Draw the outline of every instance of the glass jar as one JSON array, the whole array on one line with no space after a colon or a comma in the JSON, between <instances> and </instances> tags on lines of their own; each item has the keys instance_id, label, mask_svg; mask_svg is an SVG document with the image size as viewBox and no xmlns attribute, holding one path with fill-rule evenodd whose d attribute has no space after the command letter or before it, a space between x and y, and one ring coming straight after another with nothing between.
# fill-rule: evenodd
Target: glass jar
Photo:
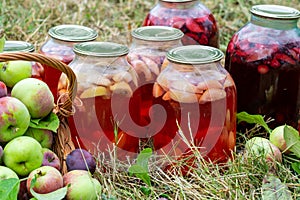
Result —
<instances>
[{"instance_id":1,"label":"glass jar","mask_svg":"<svg viewBox=\"0 0 300 200\"><path fill-rule=\"evenodd\" d=\"M103 153L107 158L112 153L122 160L129 156L133 158L138 151L138 145L139 141L132 131L130 124L138 120L139 104L132 97L133 92L137 86L137 78L132 67L127 63L126 56L129 51L128 47L120 44L105 42L85 42L74 45L75 58L69 65L77 76L77 92L75 100L75 114L68 119L72 137L74 144L89 151L94 154ZM62 74L59 81L58 88L58 93L61 94L66 91L68 83L65 75Z\"/></svg>"},{"instance_id":2,"label":"glass jar","mask_svg":"<svg viewBox=\"0 0 300 200\"><path fill-rule=\"evenodd\" d=\"M39 49L39 53L43 54L47 56L56 58L66 64L68 64L74 59L75 55L73 51L73 45L81 42L92 41L98 37L98 33L94 30L88 27L83 26L79 25L59 25L49 29L48 36L46 40ZM61 72L61 71L49 66L44 65L45 75L44 80L48 85L54 96L55 100L57 99L57 86Z\"/></svg>"},{"instance_id":3,"label":"glass jar","mask_svg":"<svg viewBox=\"0 0 300 200\"><path fill-rule=\"evenodd\" d=\"M34 45L30 43L23 41L5 41L4 47L3 51L12 53L15 52L34 52L35 50ZM32 74L31 76L32 78L36 78L42 80L44 79L44 68L40 63L32 61Z\"/></svg>"},{"instance_id":4,"label":"glass jar","mask_svg":"<svg viewBox=\"0 0 300 200\"><path fill-rule=\"evenodd\" d=\"M275 120L269 123L270 128L274 128L279 125L288 124L296 128L298 127L300 99L300 31L297 25L300 14L298 10L284 6L274 5L256 5L251 8L251 19L248 23L232 36L226 51L225 67L229 72L233 78L237 86L238 102L238 112L245 111L251 114L259 114L264 115L266 119L271 118Z\"/></svg>"},{"instance_id":5,"label":"glass jar","mask_svg":"<svg viewBox=\"0 0 300 200\"><path fill-rule=\"evenodd\" d=\"M154 26L152 25L171 26L180 29L185 35L182 39L183 46L184 45L201 44L211 46L218 48L219 46L219 32L216 21L211 11L198 0L159 0L156 5L152 8L144 20L143 26Z\"/></svg>"},{"instance_id":6,"label":"glass jar","mask_svg":"<svg viewBox=\"0 0 300 200\"><path fill-rule=\"evenodd\" d=\"M236 89L233 80L228 72L222 66L219 61L225 56L221 51L213 47L198 45L189 45L172 49L167 54L167 58L169 62L168 66L161 72L156 81L153 88L154 104L158 104L164 108L167 118L165 125L153 138L154 147L158 155L168 155L182 160L187 165L192 165L194 159L192 149L196 147L205 159L209 159L214 162L223 162L227 161L235 147L236 137ZM158 124L162 123L160 119L164 113L160 112L152 112L153 120ZM190 159L186 161L187 155Z\"/></svg>"},{"instance_id":7,"label":"glass jar","mask_svg":"<svg viewBox=\"0 0 300 200\"><path fill-rule=\"evenodd\" d=\"M127 57L128 61L134 68L138 76L138 89L134 93L135 98L141 98L140 116L140 120L139 125L144 126L148 125L147 127L148 133L144 133L147 141L150 134L151 129L149 112L151 108L153 99L152 92L153 85L162 68L166 66L167 62L167 59L165 59L167 51L178 46L182 46L181 39L183 37L183 33L178 29L170 27L162 26L149 26L138 28L132 31L132 41L129 53Z\"/></svg>"}]
</instances>

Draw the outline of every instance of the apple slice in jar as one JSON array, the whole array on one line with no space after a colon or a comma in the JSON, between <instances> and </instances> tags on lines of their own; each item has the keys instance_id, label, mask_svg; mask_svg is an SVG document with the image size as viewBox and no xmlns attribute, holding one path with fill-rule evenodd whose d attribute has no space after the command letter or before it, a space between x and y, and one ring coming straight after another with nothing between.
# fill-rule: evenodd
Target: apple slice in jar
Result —
<instances>
[{"instance_id":1,"label":"apple slice in jar","mask_svg":"<svg viewBox=\"0 0 300 200\"><path fill-rule=\"evenodd\" d=\"M222 89L211 88L211 89L206 90L200 98L199 101L200 105L201 104L214 101L220 100L225 98L226 96L226 92Z\"/></svg>"},{"instance_id":2,"label":"apple slice in jar","mask_svg":"<svg viewBox=\"0 0 300 200\"><path fill-rule=\"evenodd\" d=\"M108 92L106 87L102 86L94 86L96 87L91 87L85 90L80 94L80 98L89 98L99 96L105 96L109 94L109 92Z\"/></svg>"}]
</instances>

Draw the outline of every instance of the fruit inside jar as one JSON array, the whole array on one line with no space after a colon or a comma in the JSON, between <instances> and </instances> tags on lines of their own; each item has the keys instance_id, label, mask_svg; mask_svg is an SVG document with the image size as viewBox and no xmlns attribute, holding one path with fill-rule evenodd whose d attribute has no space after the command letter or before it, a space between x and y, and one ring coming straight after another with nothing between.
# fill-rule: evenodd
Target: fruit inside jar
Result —
<instances>
[{"instance_id":1,"label":"fruit inside jar","mask_svg":"<svg viewBox=\"0 0 300 200\"><path fill-rule=\"evenodd\" d=\"M83 26L79 25L72 25L61 25L55 26L49 29L48 34L49 37L47 39L41 46L38 53L57 59L62 62L68 65L75 57L75 53L73 52L73 48L75 44L83 42L92 41L96 39L98 35L96 31L88 27ZM58 98L57 90L59 79L62 73L61 71L52 67L43 64L44 68L44 80L48 85L55 99L55 103Z\"/></svg>"},{"instance_id":2,"label":"fruit inside jar","mask_svg":"<svg viewBox=\"0 0 300 200\"><path fill-rule=\"evenodd\" d=\"M296 128L300 128L298 124L299 117L300 85L300 43L299 30L297 27L297 20L300 16L300 13L291 8L280 6L261 5L255 6L251 9L252 15L251 21L236 33L233 36L228 45L226 53L225 67L231 74L237 86L238 102L238 112L246 111L251 114L260 114L264 116L266 120L270 118L273 120L268 124L271 129L284 124L288 124ZM277 10L281 10L280 15L288 15L281 18L275 14ZM244 130L244 125L240 125L240 129Z\"/></svg>"},{"instance_id":3,"label":"fruit inside jar","mask_svg":"<svg viewBox=\"0 0 300 200\"><path fill-rule=\"evenodd\" d=\"M222 52L212 47L196 45L190 45L176 48L168 52L167 57L170 62L166 69L161 72L153 88L154 103L164 107L167 114L167 126L164 127L163 132L159 132L153 136L153 140L155 151L158 155L166 155L171 158L163 165L167 166L172 165L178 161L187 166L192 166L195 159L195 149L206 159L218 163L226 162L232 156L230 152L234 150L236 137L236 90L235 85L230 75L218 62L223 56ZM154 122L157 118L153 117Z\"/></svg>"},{"instance_id":4,"label":"fruit inside jar","mask_svg":"<svg viewBox=\"0 0 300 200\"><path fill-rule=\"evenodd\" d=\"M222 85L216 81L209 89L205 89L198 93L193 93L185 91L173 89L163 91L161 96L157 97L155 103L162 105L166 105L170 106L169 110L166 110L168 117L168 123L165 132L160 132L154 136L154 146L156 149L158 154L166 154L171 157L183 158L192 153L191 148L200 148L198 149L206 159L209 159L215 162L225 162L231 156L231 152L234 148L235 144L235 134L236 130L234 120L235 122L235 111L236 99L235 86L229 82L225 88L213 88L213 85L218 86ZM179 129L173 131L169 131L169 127L179 127ZM189 145L185 141L193 141ZM162 88L158 83L156 87ZM179 130L183 135L177 134ZM174 80L173 84L178 84ZM170 87L172 88L172 83L170 83ZM192 87L197 87L197 85L193 85ZM201 85L209 85L205 83Z\"/></svg>"},{"instance_id":5,"label":"fruit inside jar","mask_svg":"<svg viewBox=\"0 0 300 200\"><path fill-rule=\"evenodd\" d=\"M164 0L160 0L150 11L147 15L143 22L143 26L169 26L180 29L185 35L182 39L183 45L191 45L198 44L212 46L218 48L219 46L219 32L216 21L213 15L209 9L197 0L189 1L180 1L182 2L171 0L166 1Z\"/></svg>"}]
</instances>

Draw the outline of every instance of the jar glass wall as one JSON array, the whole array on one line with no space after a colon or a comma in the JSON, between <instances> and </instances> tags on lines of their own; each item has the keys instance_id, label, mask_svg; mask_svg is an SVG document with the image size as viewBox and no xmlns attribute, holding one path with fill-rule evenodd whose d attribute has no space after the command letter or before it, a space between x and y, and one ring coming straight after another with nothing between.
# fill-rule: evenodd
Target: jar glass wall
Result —
<instances>
[{"instance_id":1,"label":"jar glass wall","mask_svg":"<svg viewBox=\"0 0 300 200\"><path fill-rule=\"evenodd\" d=\"M292 125L294 128L298 128L300 97L300 31L297 25L298 20L300 16L300 12L292 8L275 5L256 5L251 8L251 19L247 24L234 34L229 43L226 52L225 68L230 72L236 84L238 93L238 112L245 111L251 114L259 114L264 115L266 119L270 118L275 119L269 125L273 128L279 125L286 124Z\"/></svg>"},{"instance_id":2,"label":"jar glass wall","mask_svg":"<svg viewBox=\"0 0 300 200\"><path fill-rule=\"evenodd\" d=\"M183 46L184 45L199 44L211 46L218 48L219 46L219 31L216 20L210 10L198 0L186 0L182 1L174 0L159 0L156 5L152 8L145 18L142 26L151 26L156 25L165 26L169 26L180 29L185 35L182 39Z\"/></svg>"}]
</instances>

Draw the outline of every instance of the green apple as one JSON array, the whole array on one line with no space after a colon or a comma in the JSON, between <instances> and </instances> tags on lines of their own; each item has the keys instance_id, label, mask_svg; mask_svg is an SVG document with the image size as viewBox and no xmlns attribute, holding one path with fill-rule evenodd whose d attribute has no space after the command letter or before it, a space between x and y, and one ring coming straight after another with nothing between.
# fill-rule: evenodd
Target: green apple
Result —
<instances>
[{"instance_id":1,"label":"green apple","mask_svg":"<svg viewBox=\"0 0 300 200\"><path fill-rule=\"evenodd\" d=\"M53 139L53 134L51 130L35 128L29 127L25 133L24 134L25 136L29 136L34 138L40 143L43 148L50 148L52 147Z\"/></svg>"},{"instance_id":2,"label":"green apple","mask_svg":"<svg viewBox=\"0 0 300 200\"><path fill-rule=\"evenodd\" d=\"M31 77L32 66L30 61L26 61L18 60L16 61L9 61L2 63L0 70L0 80L3 81L6 85L6 86L11 88L18 82L23 79Z\"/></svg>"},{"instance_id":3,"label":"green apple","mask_svg":"<svg viewBox=\"0 0 300 200\"><path fill-rule=\"evenodd\" d=\"M101 185L99 181L91 176L91 175L88 171L84 170L72 170L64 175L63 177L64 185L65 186L69 185L66 197L67 200L83 200L81 199L90 200L97 200L99 197L101 193Z\"/></svg>"},{"instance_id":4,"label":"green apple","mask_svg":"<svg viewBox=\"0 0 300 200\"><path fill-rule=\"evenodd\" d=\"M23 135L26 131L29 126L30 122L30 116L29 112L27 108L21 101L16 98L7 96L8 97L4 97L0 98L0 142L7 142L11 140L16 137Z\"/></svg>"},{"instance_id":5,"label":"green apple","mask_svg":"<svg viewBox=\"0 0 300 200\"><path fill-rule=\"evenodd\" d=\"M282 156L281 152L278 147L277 147L268 140L268 139L260 137L253 137L246 142L245 146L246 152L256 156L262 157L266 159L266 161L270 161L272 162L276 161L278 162L282 162Z\"/></svg>"},{"instance_id":6,"label":"green apple","mask_svg":"<svg viewBox=\"0 0 300 200\"><path fill-rule=\"evenodd\" d=\"M18 175L11 169L5 166L0 166L0 180L8 179L10 178L14 178L19 179Z\"/></svg>"},{"instance_id":7,"label":"green apple","mask_svg":"<svg viewBox=\"0 0 300 200\"><path fill-rule=\"evenodd\" d=\"M56 168L49 166L42 166L32 171L28 176L27 183L26 182L27 191L30 192L31 182L34 177L36 177L36 181L32 188L34 191L40 194L44 194L52 192L63 187L63 177L61 173Z\"/></svg>"},{"instance_id":8,"label":"green apple","mask_svg":"<svg viewBox=\"0 0 300 200\"><path fill-rule=\"evenodd\" d=\"M23 176L27 176L32 170L36 169L42 165L43 157L42 147L41 147L40 143L33 138L28 136L20 136L8 142L4 148L3 155L3 161L5 165L15 171L18 175Z\"/></svg>"},{"instance_id":9,"label":"green apple","mask_svg":"<svg viewBox=\"0 0 300 200\"><path fill-rule=\"evenodd\" d=\"M287 148L286 140L284 138L284 128L287 128L289 131L289 133L293 134L296 138L300 136L299 135L298 131L291 126L287 125L283 125L276 127L270 134L270 135L269 139L271 143L278 147L280 150L286 153L290 153L290 152Z\"/></svg>"},{"instance_id":10,"label":"green apple","mask_svg":"<svg viewBox=\"0 0 300 200\"><path fill-rule=\"evenodd\" d=\"M11 96L17 98L25 104L28 109L30 114L32 118L42 118L48 115L53 110L54 106L54 98L47 84L41 80L34 78L27 78L20 81L13 87L11 92Z\"/></svg>"}]
</instances>

